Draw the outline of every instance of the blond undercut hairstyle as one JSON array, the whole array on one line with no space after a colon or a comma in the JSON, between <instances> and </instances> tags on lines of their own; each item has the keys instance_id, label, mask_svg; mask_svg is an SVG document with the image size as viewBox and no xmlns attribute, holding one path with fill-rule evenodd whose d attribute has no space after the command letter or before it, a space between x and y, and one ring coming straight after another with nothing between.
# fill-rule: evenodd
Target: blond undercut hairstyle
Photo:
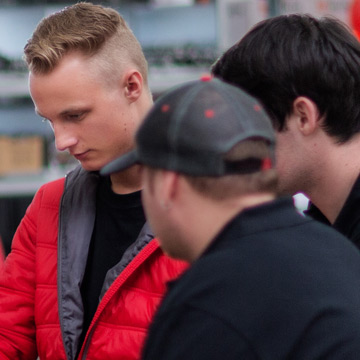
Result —
<instances>
[{"instance_id":1,"label":"blond undercut hairstyle","mask_svg":"<svg viewBox=\"0 0 360 360\"><path fill-rule=\"evenodd\" d=\"M183 175L189 184L198 192L208 197L218 201L225 200L241 195L261 193L277 193L277 188L278 178L277 171L273 168L262 170L247 174L240 174L228 175L217 177L211 177L193 176ZM241 142L234 146L228 153L224 155L225 159L231 161L241 161L249 158L262 159L272 159L272 149L266 141L258 139L249 139Z\"/></svg>"},{"instance_id":2,"label":"blond undercut hairstyle","mask_svg":"<svg viewBox=\"0 0 360 360\"><path fill-rule=\"evenodd\" d=\"M72 52L79 52L96 64L97 68L102 72L102 76L107 79L113 79L122 72L127 65L133 65L141 73L146 87L148 86L148 65L140 44L125 21L117 11L111 8L84 2L80 2L50 15L40 21L24 49L24 58L30 71L35 74L46 74L51 72L65 55Z\"/></svg>"}]
</instances>

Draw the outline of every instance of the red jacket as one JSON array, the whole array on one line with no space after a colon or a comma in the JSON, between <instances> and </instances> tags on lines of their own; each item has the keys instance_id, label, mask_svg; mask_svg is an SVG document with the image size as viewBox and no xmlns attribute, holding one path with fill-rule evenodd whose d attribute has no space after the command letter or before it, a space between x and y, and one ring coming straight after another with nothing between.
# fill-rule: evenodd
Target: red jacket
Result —
<instances>
[{"instance_id":1,"label":"red jacket","mask_svg":"<svg viewBox=\"0 0 360 360\"><path fill-rule=\"evenodd\" d=\"M64 178L40 187L18 228L13 240L11 253L7 257L3 270L0 274L0 359L35 359L39 356L41 360L75 359L82 327L82 318L83 314L80 287L86 264L87 251L91 237L95 215L95 197L98 175L77 169L67 176L64 190ZM148 326L166 288L166 282L178 276L187 267L183 262L173 260L164 255L146 225L136 242L125 254L123 258L114 268L109 271L105 280L102 297L85 339L79 358L108 360L115 359L138 359Z\"/></svg>"}]
</instances>

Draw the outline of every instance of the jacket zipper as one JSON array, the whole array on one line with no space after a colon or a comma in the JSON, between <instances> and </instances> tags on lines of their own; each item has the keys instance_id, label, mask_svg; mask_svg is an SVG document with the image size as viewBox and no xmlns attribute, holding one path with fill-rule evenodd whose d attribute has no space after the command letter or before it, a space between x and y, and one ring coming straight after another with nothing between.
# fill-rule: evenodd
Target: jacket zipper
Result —
<instances>
[{"instance_id":1,"label":"jacket zipper","mask_svg":"<svg viewBox=\"0 0 360 360\"><path fill-rule=\"evenodd\" d=\"M134 271L153 253L159 248L158 242L151 240L136 256L125 268L116 279L107 291L104 296L100 303L92 320L84 340L78 359L85 360L88 350L90 343L91 338L97 322L103 310L113 296L119 289Z\"/></svg>"},{"instance_id":2,"label":"jacket zipper","mask_svg":"<svg viewBox=\"0 0 360 360\"><path fill-rule=\"evenodd\" d=\"M64 330L63 318L61 308L62 300L61 302L62 292L62 284L61 280L62 274L62 267L61 254L62 256L61 247L61 241L60 241L62 234L62 212L61 210L63 206L64 196L65 191L67 184L68 177L66 176L64 181L64 185L63 194L62 193L59 209L59 214L58 243L58 248L57 246L58 254L57 259L58 263L57 267L58 271L57 277L58 289L57 293L58 295L58 307L59 317L60 329L63 342L64 346L64 351L66 356L66 360L69 360L69 358L65 344L64 338L65 340L65 338L63 330Z\"/></svg>"}]
</instances>

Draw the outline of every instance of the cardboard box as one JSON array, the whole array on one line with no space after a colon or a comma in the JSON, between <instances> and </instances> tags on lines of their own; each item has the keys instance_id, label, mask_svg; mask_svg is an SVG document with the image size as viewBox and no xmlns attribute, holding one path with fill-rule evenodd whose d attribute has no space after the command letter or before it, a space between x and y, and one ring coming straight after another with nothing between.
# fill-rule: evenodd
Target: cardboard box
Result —
<instances>
[{"instance_id":1,"label":"cardboard box","mask_svg":"<svg viewBox=\"0 0 360 360\"><path fill-rule=\"evenodd\" d=\"M12 174L20 174L40 172L43 168L44 164L44 141L43 137L36 135L32 136L0 136L0 176Z\"/></svg>"}]
</instances>

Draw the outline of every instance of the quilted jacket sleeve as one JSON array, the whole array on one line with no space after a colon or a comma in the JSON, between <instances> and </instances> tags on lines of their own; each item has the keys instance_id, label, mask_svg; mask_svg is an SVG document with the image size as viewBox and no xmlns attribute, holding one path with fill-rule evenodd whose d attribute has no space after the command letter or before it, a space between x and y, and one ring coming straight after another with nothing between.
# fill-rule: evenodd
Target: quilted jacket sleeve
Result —
<instances>
[{"instance_id":1,"label":"quilted jacket sleeve","mask_svg":"<svg viewBox=\"0 0 360 360\"><path fill-rule=\"evenodd\" d=\"M17 360L25 359L29 360L37 358L35 335L34 306L35 282L35 268L36 246L37 222L37 216L43 192L41 188L35 196L19 226L12 241L12 248L11 252L7 257L4 265L0 272L0 359L5 359Z\"/></svg>"}]
</instances>

